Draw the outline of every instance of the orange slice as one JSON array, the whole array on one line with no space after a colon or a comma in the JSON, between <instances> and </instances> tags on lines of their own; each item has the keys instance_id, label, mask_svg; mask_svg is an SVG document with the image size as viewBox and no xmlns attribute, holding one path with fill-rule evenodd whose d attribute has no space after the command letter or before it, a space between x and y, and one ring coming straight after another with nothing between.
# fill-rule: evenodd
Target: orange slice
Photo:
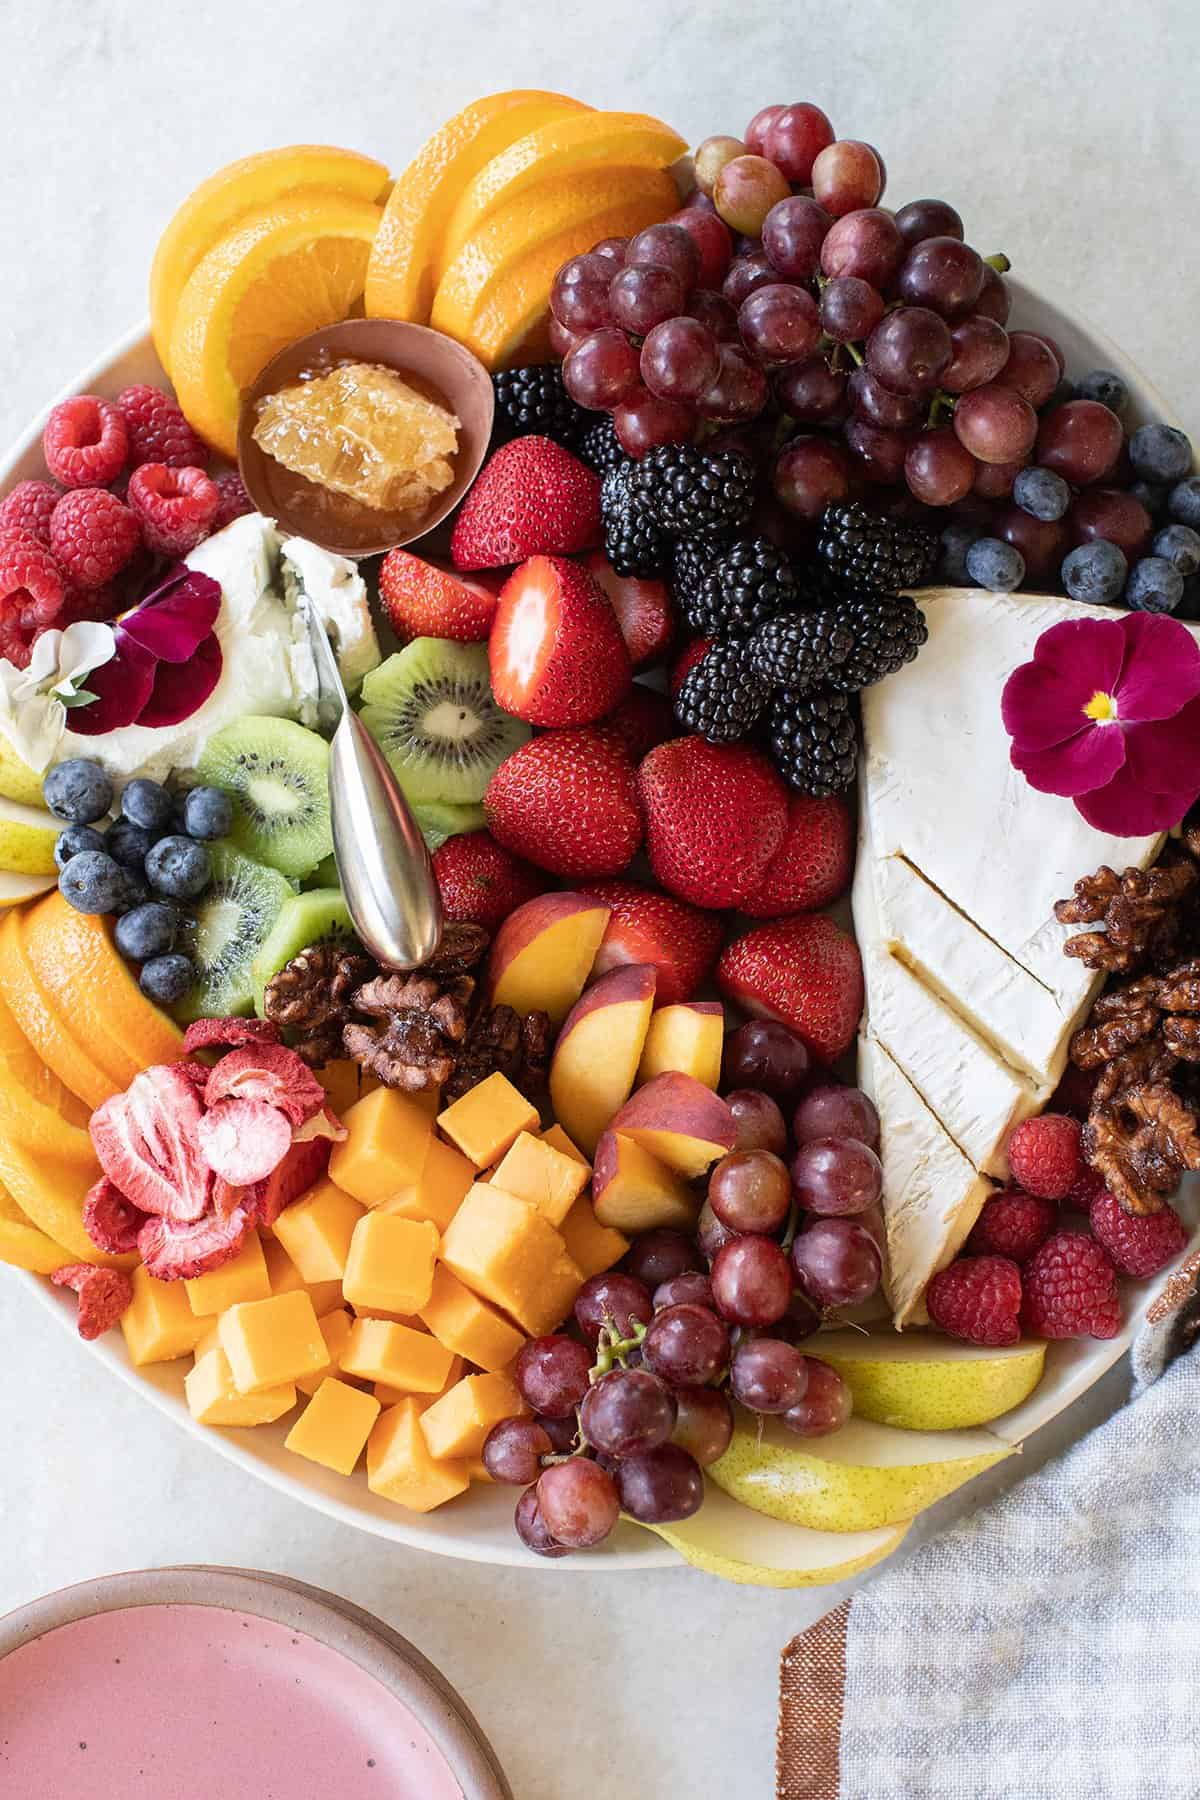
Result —
<instances>
[{"instance_id":1,"label":"orange slice","mask_svg":"<svg viewBox=\"0 0 1200 1800\"><path fill-rule=\"evenodd\" d=\"M642 169L614 172L606 169L536 189L504 207L464 246L440 282L430 318L433 326L464 343L492 370L503 366L546 316L553 279L562 263L606 236L629 235L667 217L678 206L675 186L667 172Z\"/></svg>"},{"instance_id":2,"label":"orange slice","mask_svg":"<svg viewBox=\"0 0 1200 1800\"><path fill-rule=\"evenodd\" d=\"M250 211L273 204L300 189L321 189L368 201L383 202L389 173L383 164L356 152L329 146L297 145L272 149L229 163L195 189L175 212L159 240L150 275L151 327L155 349L164 368L169 368L169 345L178 303L187 282L200 260Z\"/></svg>"},{"instance_id":3,"label":"orange slice","mask_svg":"<svg viewBox=\"0 0 1200 1800\"><path fill-rule=\"evenodd\" d=\"M64 1248L34 1226L5 1189L0 1185L0 1261L39 1274L48 1275L74 1259Z\"/></svg>"},{"instance_id":4,"label":"orange slice","mask_svg":"<svg viewBox=\"0 0 1200 1800\"><path fill-rule=\"evenodd\" d=\"M27 1090L6 1073L0 1075L0 1131L8 1135L16 1143L36 1156L48 1155L85 1170L94 1164L95 1155L88 1131L66 1121L58 1111L34 1099Z\"/></svg>"},{"instance_id":5,"label":"orange slice","mask_svg":"<svg viewBox=\"0 0 1200 1800\"><path fill-rule=\"evenodd\" d=\"M91 1057L76 1042L59 1017L25 959L21 936L22 914L11 910L0 925L0 992L16 1022L38 1056L70 1091L94 1109L122 1087ZM76 1008L94 1033L98 1028L102 998L91 1007Z\"/></svg>"},{"instance_id":6,"label":"orange slice","mask_svg":"<svg viewBox=\"0 0 1200 1800\"><path fill-rule=\"evenodd\" d=\"M34 1156L0 1131L0 1177L10 1197L33 1226L69 1254L54 1266L61 1267L63 1261L81 1261L111 1267L131 1268L137 1259L132 1256L111 1257L99 1251L89 1238L82 1222L84 1199L100 1173L98 1162L85 1171L51 1156Z\"/></svg>"},{"instance_id":7,"label":"orange slice","mask_svg":"<svg viewBox=\"0 0 1200 1800\"><path fill-rule=\"evenodd\" d=\"M71 1125L86 1127L91 1112L41 1060L20 1028L4 1000L0 996L0 1079L9 1080L35 1102L56 1112Z\"/></svg>"},{"instance_id":8,"label":"orange slice","mask_svg":"<svg viewBox=\"0 0 1200 1800\"><path fill-rule=\"evenodd\" d=\"M621 197L620 183L629 169L666 169L686 152L686 143L676 132L655 118L636 113L591 112L553 121L512 144L483 167L462 193L447 227L437 264L439 273L451 264L465 243L493 217L498 209L538 186L606 166L612 173L614 202Z\"/></svg>"},{"instance_id":9,"label":"orange slice","mask_svg":"<svg viewBox=\"0 0 1200 1800\"><path fill-rule=\"evenodd\" d=\"M381 209L371 202L326 191L305 190L248 214L198 262L183 290L176 311L167 360L180 405L197 433L223 454L235 458L241 393L278 351L307 333L348 318L362 300L369 252L381 219Z\"/></svg>"},{"instance_id":10,"label":"orange slice","mask_svg":"<svg viewBox=\"0 0 1200 1800\"><path fill-rule=\"evenodd\" d=\"M514 90L479 99L447 122L429 140L397 180L388 201L370 261L365 296L367 315L428 323L436 284L438 262L445 263L441 241L461 192L488 163L510 145L558 119L592 111L582 103L560 94L535 90Z\"/></svg>"}]
</instances>

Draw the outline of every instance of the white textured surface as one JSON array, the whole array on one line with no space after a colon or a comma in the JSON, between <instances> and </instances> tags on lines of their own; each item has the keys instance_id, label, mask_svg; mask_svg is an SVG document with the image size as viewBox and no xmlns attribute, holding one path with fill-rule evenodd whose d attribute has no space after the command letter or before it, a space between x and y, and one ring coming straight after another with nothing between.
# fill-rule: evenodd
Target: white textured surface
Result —
<instances>
[{"instance_id":1,"label":"white textured surface","mask_svg":"<svg viewBox=\"0 0 1200 1800\"><path fill-rule=\"evenodd\" d=\"M1200 418L1200 376L1189 346L1190 303L1200 275L1200 238L1190 226L1192 175L1200 159L1200 119L1181 71L1195 64L1200 24L1188 0L1162 0L1141 11L1018 0L993 16L957 0L919 17L880 0L837 10L750 3L704 10L633 3L493 6L449 0L436 9L348 0L257 8L222 0L184 11L113 0L54 0L0 14L0 95L6 127L0 186L4 281L0 312L0 443L48 396L143 313L146 270L157 232L183 193L220 163L265 145L303 139L350 143L399 165L436 123L478 93L516 84L573 89L595 104L657 111L689 136L740 129L756 105L775 98L815 98L843 132L878 142L890 166L890 197L942 193L959 205L980 248L1007 250L1024 274L1080 306L1144 366L1185 417ZM388 1547L291 1505L186 1439L88 1360L30 1298L0 1277L0 1327L7 1354L0 1394L0 1611L57 1585L127 1566L205 1560L284 1570L374 1608L414 1639L463 1690L506 1761L518 1800L583 1800L601 1781L606 1791L764 1799L772 1790L777 1659L785 1640L837 1596L730 1589L689 1573L568 1579L455 1564ZM1123 1389L1117 1375L1039 1439L1027 1465L1101 1413Z\"/></svg>"}]
</instances>

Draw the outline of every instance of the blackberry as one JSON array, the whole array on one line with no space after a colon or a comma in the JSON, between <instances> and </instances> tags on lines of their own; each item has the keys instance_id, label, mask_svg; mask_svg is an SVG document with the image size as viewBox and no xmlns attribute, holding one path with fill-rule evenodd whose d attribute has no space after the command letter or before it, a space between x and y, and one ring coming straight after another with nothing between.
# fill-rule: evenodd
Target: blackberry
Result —
<instances>
[{"instance_id":1,"label":"blackberry","mask_svg":"<svg viewBox=\"0 0 1200 1800\"><path fill-rule=\"evenodd\" d=\"M699 606L701 593L706 575L726 546L700 540L677 540L671 545L668 562L668 584L675 604L685 619L690 622Z\"/></svg>"},{"instance_id":2,"label":"blackberry","mask_svg":"<svg viewBox=\"0 0 1200 1800\"><path fill-rule=\"evenodd\" d=\"M675 714L683 725L714 743L733 742L745 738L759 720L768 697L768 690L752 667L744 645L737 643L715 644L686 676L675 699Z\"/></svg>"},{"instance_id":3,"label":"blackberry","mask_svg":"<svg viewBox=\"0 0 1200 1800\"><path fill-rule=\"evenodd\" d=\"M853 781L857 765L857 734L853 706L849 695L820 688L804 699L788 694L778 695L769 708L766 724L769 744L781 774L791 787L813 797L824 797L845 791Z\"/></svg>"},{"instance_id":4,"label":"blackberry","mask_svg":"<svg viewBox=\"0 0 1200 1800\"><path fill-rule=\"evenodd\" d=\"M667 537L649 516L632 489L631 473L635 466L629 459L625 459L604 476L601 486L601 512L603 525L605 554L616 573L622 576L646 578L657 576L665 565L668 549Z\"/></svg>"},{"instance_id":5,"label":"blackberry","mask_svg":"<svg viewBox=\"0 0 1200 1800\"><path fill-rule=\"evenodd\" d=\"M571 399L565 389L559 364L529 366L502 371L493 377L499 423L515 434L535 433L548 436L568 448L574 448L591 417Z\"/></svg>"},{"instance_id":6,"label":"blackberry","mask_svg":"<svg viewBox=\"0 0 1200 1800\"><path fill-rule=\"evenodd\" d=\"M821 518L818 553L837 576L857 586L890 592L927 583L936 568L940 547L938 533L926 528L870 513L862 504L856 502L827 506Z\"/></svg>"},{"instance_id":7,"label":"blackberry","mask_svg":"<svg viewBox=\"0 0 1200 1800\"><path fill-rule=\"evenodd\" d=\"M754 634L749 647L752 666L762 680L772 686L800 695L825 682L831 670L846 659L854 648L854 633L835 608L827 611L783 614L764 622Z\"/></svg>"},{"instance_id":8,"label":"blackberry","mask_svg":"<svg viewBox=\"0 0 1200 1800\"><path fill-rule=\"evenodd\" d=\"M595 422L586 424L575 446L576 453L585 464L602 476L626 460L625 454L617 437L611 416L607 414L594 415L584 414L585 419L594 418Z\"/></svg>"},{"instance_id":9,"label":"blackberry","mask_svg":"<svg viewBox=\"0 0 1200 1800\"><path fill-rule=\"evenodd\" d=\"M654 447L634 466L633 487L654 522L671 536L714 539L745 526L752 508L755 472L752 461L735 450L711 453L686 444Z\"/></svg>"},{"instance_id":10,"label":"blackberry","mask_svg":"<svg viewBox=\"0 0 1200 1800\"><path fill-rule=\"evenodd\" d=\"M915 658L928 636L928 626L916 602L906 596L885 596L857 593L844 598L833 612L837 623L848 628L854 647L831 671L828 677L830 687L845 693L854 693L894 673Z\"/></svg>"},{"instance_id":11,"label":"blackberry","mask_svg":"<svg viewBox=\"0 0 1200 1800\"><path fill-rule=\"evenodd\" d=\"M686 616L689 624L703 635L721 637L745 635L764 620L799 604L799 587L788 557L766 537L739 540L726 549L709 565Z\"/></svg>"}]
</instances>

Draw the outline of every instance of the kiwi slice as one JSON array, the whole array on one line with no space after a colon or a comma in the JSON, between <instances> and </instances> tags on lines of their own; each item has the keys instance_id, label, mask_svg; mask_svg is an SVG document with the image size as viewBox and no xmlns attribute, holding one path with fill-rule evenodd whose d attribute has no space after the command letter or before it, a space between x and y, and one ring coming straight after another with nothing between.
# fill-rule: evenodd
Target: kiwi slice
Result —
<instances>
[{"instance_id":1,"label":"kiwi slice","mask_svg":"<svg viewBox=\"0 0 1200 1800\"><path fill-rule=\"evenodd\" d=\"M192 958L197 970L197 982L174 1012L183 1023L202 1017L220 1017L250 1013L254 999L252 962L274 926L282 908L295 897L290 883L278 872L243 855L224 840L211 846L212 884L189 911L177 947Z\"/></svg>"},{"instance_id":2,"label":"kiwi slice","mask_svg":"<svg viewBox=\"0 0 1200 1800\"><path fill-rule=\"evenodd\" d=\"M441 801L414 802L412 810L430 853L434 852L451 837L480 829L485 825L484 807L480 804L459 804Z\"/></svg>"},{"instance_id":3,"label":"kiwi slice","mask_svg":"<svg viewBox=\"0 0 1200 1800\"><path fill-rule=\"evenodd\" d=\"M340 886L340 878L335 855L332 853L321 861L306 879L306 885L311 888L335 888Z\"/></svg>"},{"instance_id":4,"label":"kiwi slice","mask_svg":"<svg viewBox=\"0 0 1200 1800\"><path fill-rule=\"evenodd\" d=\"M285 901L267 937L253 960L252 974L255 1010L263 1017L266 982L304 949L334 940L348 944L356 941L351 917L340 887L311 888Z\"/></svg>"},{"instance_id":5,"label":"kiwi slice","mask_svg":"<svg viewBox=\"0 0 1200 1800\"><path fill-rule=\"evenodd\" d=\"M235 806L230 841L247 855L292 877L304 877L333 850L328 787L329 748L324 738L293 721L275 717L249 716L224 727L209 740L197 766L198 781L218 786L228 792Z\"/></svg>"},{"instance_id":6,"label":"kiwi slice","mask_svg":"<svg viewBox=\"0 0 1200 1800\"><path fill-rule=\"evenodd\" d=\"M530 726L503 712L492 695L486 646L420 636L373 670L364 678L362 716L411 802L479 803L497 766L531 736Z\"/></svg>"}]
</instances>

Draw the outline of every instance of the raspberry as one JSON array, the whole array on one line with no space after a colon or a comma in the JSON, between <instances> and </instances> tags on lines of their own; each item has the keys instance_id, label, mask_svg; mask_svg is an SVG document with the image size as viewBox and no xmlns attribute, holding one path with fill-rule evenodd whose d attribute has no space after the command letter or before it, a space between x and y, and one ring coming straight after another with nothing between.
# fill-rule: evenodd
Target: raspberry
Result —
<instances>
[{"instance_id":1,"label":"raspberry","mask_svg":"<svg viewBox=\"0 0 1200 1800\"><path fill-rule=\"evenodd\" d=\"M141 521L144 539L149 548L163 555L183 557L211 533L220 503L220 493L213 481L199 468L171 469L161 463L140 466L130 477L128 492L129 505Z\"/></svg>"},{"instance_id":2,"label":"raspberry","mask_svg":"<svg viewBox=\"0 0 1200 1800\"><path fill-rule=\"evenodd\" d=\"M1052 1098L1052 1111L1072 1114L1083 1120L1087 1117L1098 1078L1098 1072L1081 1070L1073 1064L1068 1064Z\"/></svg>"},{"instance_id":3,"label":"raspberry","mask_svg":"<svg viewBox=\"0 0 1200 1800\"><path fill-rule=\"evenodd\" d=\"M1020 1335L1019 1315L1022 1301L1022 1274L1016 1263L1005 1255L962 1256L932 1278L926 1292L926 1303L932 1321L950 1335L980 1345L997 1346L1018 1342Z\"/></svg>"},{"instance_id":4,"label":"raspberry","mask_svg":"<svg viewBox=\"0 0 1200 1800\"><path fill-rule=\"evenodd\" d=\"M1102 1188L1090 1207L1090 1220L1093 1233L1120 1271L1135 1278L1144 1279L1160 1273L1184 1250L1188 1241L1188 1233L1181 1219L1171 1206L1166 1205L1157 1213L1141 1216L1128 1215L1111 1193Z\"/></svg>"},{"instance_id":5,"label":"raspberry","mask_svg":"<svg viewBox=\"0 0 1200 1800\"><path fill-rule=\"evenodd\" d=\"M51 519L51 550L74 589L99 590L129 563L141 545L141 531L137 518L116 496L102 489L79 489L66 493L58 502Z\"/></svg>"},{"instance_id":6,"label":"raspberry","mask_svg":"<svg viewBox=\"0 0 1200 1800\"><path fill-rule=\"evenodd\" d=\"M221 498L212 528L214 533L221 530L237 518L255 511L254 505L239 475L233 470L215 476L214 483Z\"/></svg>"},{"instance_id":7,"label":"raspberry","mask_svg":"<svg viewBox=\"0 0 1200 1800\"><path fill-rule=\"evenodd\" d=\"M189 424L175 400L166 392L147 384L136 384L122 390L117 397L116 404L125 423L129 441L129 466L136 468L148 463L158 463L171 467L204 466L208 460L206 448Z\"/></svg>"},{"instance_id":8,"label":"raspberry","mask_svg":"<svg viewBox=\"0 0 1200 1800\"><path fill-rule=\"evenodd\" d=\"M1027 1262L1055 1228L1059 1215L1057 1203L1014 1188L997 1194L985 1204L967 1242L966 1249L969 1254L1007 1257L1019 1264Z\"/></svg>"},{"instance_id":9,"label":"raspberry","mask_svg":"<svg viewBox=\"0 0 1200 1800\"><path fill-rule=\"evenodd\" d=\"M1066 1209L1084 1213L1089 1212L1093 1201L1104 1188L1104 1180L1102 1175L1088 1164L1082 1162L1079 1176L1061 1203Z\"/></svg>"},{"instance_id":10,"label":"raspberry","mask_svg":"<svg viewBox=\"0 0 1200 1800\"><path fill-rule=\"evenodd\" d=\"M1105 1340L1116 1335L1122 1326L1122 1317L1114 1265L1105 1247L1095 1238L1083 1232L1059 1231L1049 1237L1024 1270L1025 1297L1021 1315L1023 1328L1034 1337L1061 1339L1089 1336Z\"/></svg>"},{"instance_id":11,"label":"raspberry","mask_svg":"<svg viewBox=\"0 0 1200 1800\"><path fill-rule=\"evenodd\" d=\"M63 576L51 552L27 532L11 530L0 533L0 655L22 669L28 666L32 643L39 634L55 622L63 606L65 591Z\"/></svg>"},{"instance_id":12,"label":"raspberry","mask_svg":"<svg viewBox=\"0 0 1200 1800\"><path fill-rule=\"evenodd\" d=\"M26 480L17 484L0 505L0 529L22 529L48 548L50 545L50 517L60 497L61 490L46 482L35 480Z\"/></svg>"},{"instance_id":13,"label":"raspberry","mask_svg":"<svg viewBox=\"0 0 1200 1800\"><path fill-rule=\"evenodd\" d=\"M1056 1200L1066 1197L1079 1177L1081 1168L1081 1129L1078 1121L1063 1114L1047 1112L1018 1126L1009 1139L1008 1152L1010 1168L1015 1182L1029 1194Z\"/></svg>"},{"instance_id":14,"label":"raspberry","mask_svg":"<svg viewBox=\"0 0 1200 1800\"><path fill-rule=\"evenodd\" d=\"M128 435L124 420L116 406L94 396L81 395L60 403L52 410L43 433L43 449L47 468L52 476L68 488L106 486L117 479L125 467L129 448Z\"/></svg>"},{"instance_id":15,"label":"raspberry","mask_svg":"<svg viewBox=\"0 0 1200 1800\"><path fill-rule=\"evenodd\" d=\"M64 629L72 623L86 621L110 622L127 607L129 601L114 582L96 589L88 590L72 586L67 587L62 608L55 622L56 627Z\"/></svg>"}]
</instances>

